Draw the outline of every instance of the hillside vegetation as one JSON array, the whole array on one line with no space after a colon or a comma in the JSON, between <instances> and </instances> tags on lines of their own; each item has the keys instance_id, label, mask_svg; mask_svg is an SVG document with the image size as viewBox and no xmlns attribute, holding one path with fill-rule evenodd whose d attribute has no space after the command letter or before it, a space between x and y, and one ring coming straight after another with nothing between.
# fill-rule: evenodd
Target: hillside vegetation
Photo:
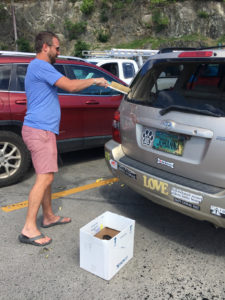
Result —
<instances>
[{"instance_id":1,"label":"hillside vegetation","mask_svg":"<svg viewBox=\"0 0 225 300\"><path fill-rule=\"evenodd\" d=\"M0 50L13 50L17 49L23 51L33 51L33 43L34 37L40 30L50 30L58 34L61 42L62 47L61 54L68 55L81 55L81 50L95 49L128 48L158 49L162 47L175 46L201 46L216 45L225 43L225 0L215 1L153 0L73 0L43 0L39 1L25 0L6 0L2 0L0 6L0 24L1 28L0 37ZM13 27L13 8L14 8L16 22ZM15 42L15 33L17 36L17 42Z\"/></svg>"}]
</instances>

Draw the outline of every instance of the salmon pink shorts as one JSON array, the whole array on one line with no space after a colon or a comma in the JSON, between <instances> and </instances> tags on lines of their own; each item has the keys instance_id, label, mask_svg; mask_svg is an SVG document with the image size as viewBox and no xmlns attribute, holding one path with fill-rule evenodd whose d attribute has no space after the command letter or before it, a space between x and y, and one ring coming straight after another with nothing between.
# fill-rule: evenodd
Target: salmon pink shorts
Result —
<instances>
[{"instance_id":1,"label":"salmon pink shorts","mask_svg":"<svg viewBox=\"0 0 225 300\"><path fill-rule=\"evenodd\" d=\"M52 132L34 128L24 125L23 124L22 132L22 136L25 143L31 154L32 161L36 174L44 174L58 171L57 149L56 142L56 135Z\"/></svg>"}]
</instances>

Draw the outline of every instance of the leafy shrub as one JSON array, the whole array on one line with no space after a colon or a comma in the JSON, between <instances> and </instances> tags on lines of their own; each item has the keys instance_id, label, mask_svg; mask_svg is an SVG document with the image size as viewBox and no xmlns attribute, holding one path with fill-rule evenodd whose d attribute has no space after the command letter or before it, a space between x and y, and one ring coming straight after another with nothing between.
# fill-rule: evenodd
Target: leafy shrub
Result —
<instances>
[{"instance_id":1,"label":"leafy shrub","mask_svg":"<svg viewBox=\"0 0 225 300\"><path fill-rule=\"evenodd\" d=\"M72 23L70 20L66 20L65 23L66 30L68 31L69 39L70 40L72 40L78 38L81 34L85 32L86 30L87 23L85 22Z\"/></svg>"},{"instance_id":2,"label":"leafy shrub","mask_svg":"<svg viewBox=\"0 0 225 300\"><path fill-rule=\"evenodd\" d=\"M105 23L109 20L108 19L107 13L105 9L101 9L100 14L100 18L99 19L101 23Z\"/></svg>"},{"instance_id":3,"label":"leafy shrub","mask_svg":"<svg viewBox=\"0 0 225 300\"><path fill-rule=\"evenodd\" d=\"M101 4L100 8L101 6L101 9L108 9L109 7L108 2L110 1L106 0L102 0Z\"/></svg>"},{"instance_id":4,"label":"leafy shrub","mask_svg":"<svg viewBox=\"0 0 225 300\"><path fill-rule=\"evenodd\" d=\"M78 40L75 45L74 48L74 55L80 57L82 57L82 51L84 50L88 50L90 49L90 45L83 41L79 40Z\"/></svg>"},{"instance_id":5,"label":"leafy shrub","mask_svg":"<svg viewBox=\"0 0 225 300\"><path fill-rule=\"evenodd\" d=\"M97 33L97 37L98 41L103 42L101 43L106 43L109 39L110 36L109 33L108 33L105 31L101 29L101 31L100 29Z\"/></svg>"},{"instance_id":6,"label":"leafy shrub","mask_svg":"<svg viewBox=\"0 0 225 300\"><path fill-rule=\"evenodd\" d=\"M114 2L113 5L113 9L122 9L124 7L124 3L125 2L118 0Z\"/></svg>"},{"instance_id":7,"label":"leafy shrub","mask_svg":"<svg viewBox=\"0 0 225 300\"><path fill-rule=\"evenodd\" d=\"M151 2L151 5L155 5L164 4L169 1L165 0L151 0L150 4Z\"/></svg>"},{"instance_id":8,"label":"leafy shrub","mask_svg":"<svg viewBox=\"0 0 225 300\"><path fill-rule=\"evenodd\" d=\"M100 16L99 18L100 22L104 23L107 22L109 18L108 17L108 12L110 9L109 4L109 0L102 0L100 7Z\"/></svg>"},{"instance_id":9,"label":"leafy shrub","mask_svg":"<svg viewBox=\"0 0 225 300\"><path fill-rule=\"evenodd\" d=\"M127 3L128 4L129 4L133 2L133 0L114 0L113 3L113 9L121 9L125 7Z\"/></svg>"},{"instance_id":10,"label":"leafy shrub","mask_svg":"<svg viewBox=\"0 0 225 300\"><path fill-rule=\"evenodd\" d=\"M205 19L209 18L209 14L207 12L203 11L198 11L197 15L198 15L199 18Z\"/></svg>"},{"instance_id":11,"label":"leafy shrub","mask_svg":"<svg viewBox=\"0 0 225 300\"><path fill-rule=\"evenodd\" d=\"M80 10L81 8L82 13L88 15L92 13L94 9L94 0L83 0L82 4Z\"/></svg>"},{"instance_id":12,"label":"leafy shrub","mask_svg":"<svg viewBox=\"0 0 225 300\"><path fill-rule=\"evenodd\" d=\"M6 44L2 43L0 43L0 50L4 51L7 50L8 50L8 46Z\"/></svg>"},{"instance_id":13,"label":"leafy shrub","mask_svg":"<svg viewBox=\"0 0 225 300\"><path fill-rule=\"evenodd\" d=\"M152 20L157 32L159 32L163 30L168 26L169 20L165 15L164 17L164 14L158 9L156 10L154 10L152 18Z\"/></svg>"},{"instance_id":14,"label":"leafy shrub","mask_svg":"<svg viewBox=\"0 0 225 300\"><path fill-rule=\"evenodd\" d=\"M220 45L220 46L224 44L225 44L225 35L222 35L222 37L221 35L217 41L218 45ZM225 0L224 1L225 3Z\"/></svg>"},{"instance_id":15,"label":"leafy shrub","mask_svg":"<svg viewBox=\"0 0 225 300\"><path fill-rule=\"evenodd\" d=\"M33 48L30 45L29 41L27 40L23 37L22 37L18 39L17 39L16 43L17 43L19 49L18 50L22 52L33 52Z\"/></svg>"},{"instance_id":16,"label":"leafy shrub","mask_svg":"<svg viewBox=\"0 0 225 300\"><path fill-rule=\"evenodd\" d=\"M181 2L185 0L150 0L150 6L151 8L154 7L166 5L170 4L170 3L179 1Z\"/></svg>"}]
</instances>

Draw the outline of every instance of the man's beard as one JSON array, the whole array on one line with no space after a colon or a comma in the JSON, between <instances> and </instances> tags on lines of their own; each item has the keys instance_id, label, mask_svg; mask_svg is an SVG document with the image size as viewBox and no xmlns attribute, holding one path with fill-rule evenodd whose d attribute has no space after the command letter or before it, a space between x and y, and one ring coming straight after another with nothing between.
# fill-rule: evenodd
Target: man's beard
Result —
<instances>
[{"instance_id":1,"label":"man's beard","mask_svg":"<svg viewBox=\"0 0 225 300\"><path fill-rule=\"evenodd\" d=\"M54 64L56 61L56 57L58 56L54 56L49 53L48 56L51 64Z\"/></svg>"}]
</instances>

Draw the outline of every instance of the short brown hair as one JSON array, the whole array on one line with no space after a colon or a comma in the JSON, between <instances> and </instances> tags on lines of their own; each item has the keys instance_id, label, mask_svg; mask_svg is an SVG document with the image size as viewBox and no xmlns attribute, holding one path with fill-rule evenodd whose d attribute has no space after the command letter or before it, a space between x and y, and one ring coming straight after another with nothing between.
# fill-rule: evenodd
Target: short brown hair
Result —
<instances>
[{"instance_id":1,"label":"short brown hair","mask_svg":"<svg viewBox=\"0 0 225 300\"><path fill-rule=\"evenodd\" d=\"M44 44L46 44L50 46L52 45L52 40L54 37L58 39L59 40L58 36L52 32L48 31L43 31L39 33L38 33L35 39L35 47L36 53L40 53Z\"/></svg>"}]
</instances>

